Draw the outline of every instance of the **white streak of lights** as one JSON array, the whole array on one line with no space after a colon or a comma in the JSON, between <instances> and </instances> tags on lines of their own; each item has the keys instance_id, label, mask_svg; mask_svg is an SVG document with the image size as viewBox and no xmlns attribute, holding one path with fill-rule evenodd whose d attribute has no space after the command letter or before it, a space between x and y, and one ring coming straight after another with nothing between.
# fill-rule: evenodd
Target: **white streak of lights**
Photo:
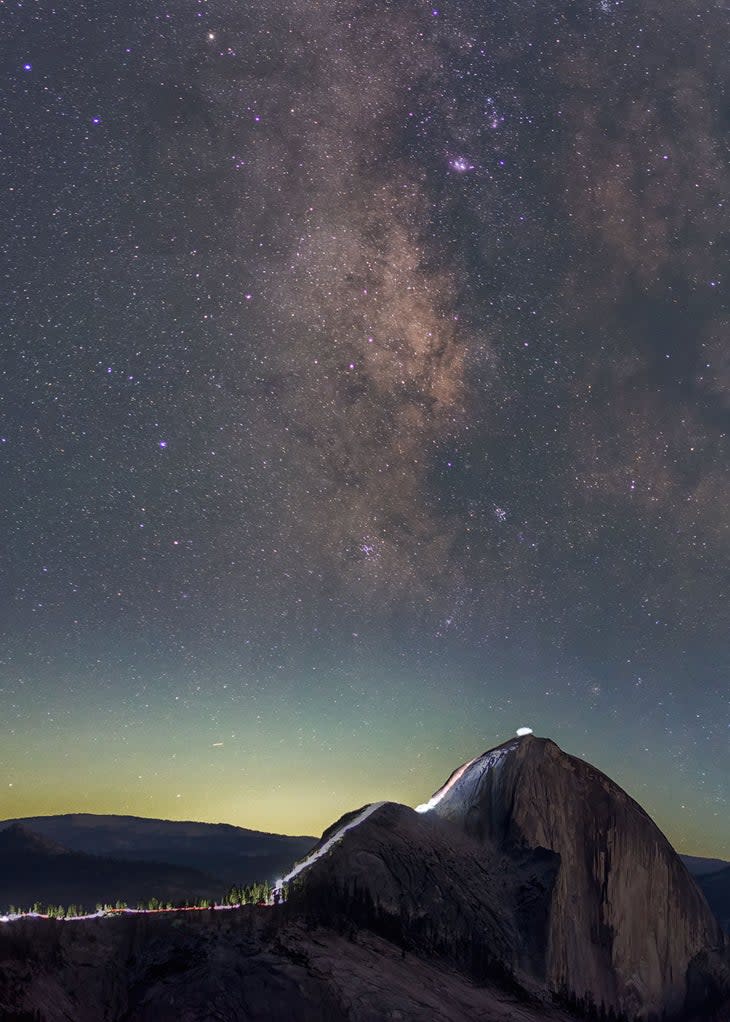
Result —
<instances>
[{"instance_id":1,"label":"white streak of lights","mask_svg":"<svg viewBox=\"0 0 730 1022\"><path fill-rule=\"evenodd\" d=\"M345 832L356 827L386 802L377 802L368 806L355 817L341 827L305 860L298 864L284 877L276 881L275 888L277 889L298 875L327 853L341 838Z\"/></svg>"},{"instance_id":2,"label":"white streak of lights","mask_svg":"<svg viewBox=\"0 0 730 1022\"><path fill-rule=\"evenodd\" d=\"M454 772L444 785L433 794L427 803L420 804L416 807L415 812L424 813L434 808L461 778L469 767L481 757L478 756L465 763Z\"/></svg>"}]
</instances>

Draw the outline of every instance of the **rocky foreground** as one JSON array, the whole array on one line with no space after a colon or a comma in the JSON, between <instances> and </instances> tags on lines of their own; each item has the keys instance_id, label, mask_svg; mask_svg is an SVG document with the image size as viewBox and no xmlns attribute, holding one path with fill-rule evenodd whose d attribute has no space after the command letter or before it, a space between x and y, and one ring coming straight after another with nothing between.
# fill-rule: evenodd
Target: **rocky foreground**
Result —
<instances>
[{"instance_id":1,"label":"rocky foreground","mask_svg":"<svg viewBox=\"0 0 730 1022\"><path fill-rule=\"evenodd\" d=\"M211 912L177 917L135 916L75 923L24 920L0 931L0 1018L5 1022L40 1020L47 1022L180 1022L264 1020L295 1022L380 1022L385 1019L430 1022L463 1022L480 1019L508 1022L566 1021L572 1017L538 996L532 1001L522 993L506 990L495 984L482 985L437 960L426 961L367 930L345 934L284 919L287 912L249 907L222 916Z\"/></svg>"}]
</instances>

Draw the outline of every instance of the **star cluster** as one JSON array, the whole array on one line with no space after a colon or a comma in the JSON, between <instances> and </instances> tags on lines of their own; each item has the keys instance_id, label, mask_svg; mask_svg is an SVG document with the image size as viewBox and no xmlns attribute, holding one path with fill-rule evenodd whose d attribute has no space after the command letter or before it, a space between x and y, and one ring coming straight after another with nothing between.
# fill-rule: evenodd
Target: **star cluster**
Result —
<instances>
[{"instance_id":1,"label":"star cluster","mask_svg":"<svg viewBox=\"0 0 730 1022\"><path fill-rule=\"evenodd\" d=\"M5 141L0 156L3 232L0 460L3 483L0 816L83 810L218 819L281 830L316 830L353 805L383 797L419 803L457 763L510 734L521 719L600 765L641 801L683 850L728 855L728 392L727 16L711 2L450 3L281 0L244 6L224 0L141 1L133 5L5 5Z\"/></svg>"}]
</instances>

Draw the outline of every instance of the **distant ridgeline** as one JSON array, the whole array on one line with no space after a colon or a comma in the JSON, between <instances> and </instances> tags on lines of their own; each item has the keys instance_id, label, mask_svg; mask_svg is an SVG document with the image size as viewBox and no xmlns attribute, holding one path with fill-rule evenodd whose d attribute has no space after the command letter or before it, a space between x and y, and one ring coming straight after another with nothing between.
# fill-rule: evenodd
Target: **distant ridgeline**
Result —
<instances>
[{"instance_id":1,"label":"distant ridgeline","mask_svg":"<svg viewBox=\"0 0 730 1022\"><path fill-rule=\"evenodd\" d=\"M313 846L315 838L272 835L229 826L88 815L74 815L0 822L0 907L42 905L57 908L100 905L145 905L200 906L220 902L233 885L250 899L263 878L278 877Z\"/></svg>"}]
</instances>

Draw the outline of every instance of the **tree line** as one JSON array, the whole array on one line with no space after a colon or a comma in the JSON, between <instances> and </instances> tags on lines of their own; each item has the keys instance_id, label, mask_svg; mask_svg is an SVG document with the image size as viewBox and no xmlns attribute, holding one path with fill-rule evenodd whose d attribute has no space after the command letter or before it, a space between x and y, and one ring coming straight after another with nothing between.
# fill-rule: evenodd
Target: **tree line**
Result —
<instances>
[{"instance_id":1,"label":"tree line","mask_svg":"<svg viewBox=\"0 0 730 1022\"><path fill-rule=\"evenodd\" d=\"M175 903L154 897L131 904L118 899L115 903L97 903L95 909L97 914L112 914L126 910L143 911L171 911L177 909L212 909L222 905L228 907L277 903L286 899L286 890L276 891L270 881L264 881L246 885L232 885L220 899L200 897ZM10 916L40 915L52 918L63 919L92 914L82 904L73 903L66 906L58 904L45 905L36 901L31 908L23 908L11 905L6 914Z\"/></svg>"}]
</instances>

